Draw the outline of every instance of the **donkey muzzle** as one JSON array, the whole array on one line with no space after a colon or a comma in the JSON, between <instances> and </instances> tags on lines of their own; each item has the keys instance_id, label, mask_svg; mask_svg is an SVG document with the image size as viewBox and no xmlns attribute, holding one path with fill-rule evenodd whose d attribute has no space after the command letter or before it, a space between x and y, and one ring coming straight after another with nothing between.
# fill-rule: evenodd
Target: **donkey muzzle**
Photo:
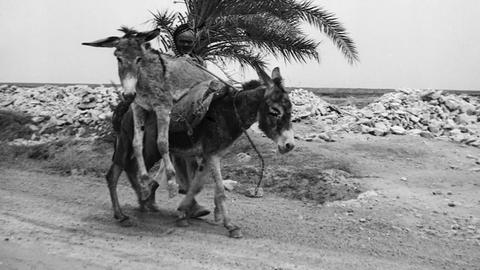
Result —
<instances>
[{"instance_id":1,"label":"donkey muzzle","mask_svg":"<svg viewBox=\"0 0 480 270\"><path fill-rule=\"evenodd\" d=\"M130 103L133 102L134 98L135 100L136 93L122 93L122 96L125 101Z\"/></svg>"},{"instance_id":2,"label":"donkey muzzle","mask_svg":"<svg viewBox=\"0 0 480 270\"><path fill-rule=\"evenodd\" d=\"M277 142L277 146L280 153L283 154L284 154L290 151L294 148L295 144L294 143L294 133L292 129L288 129L283 131L278 138Z\"/></svg>"}]
</instances>

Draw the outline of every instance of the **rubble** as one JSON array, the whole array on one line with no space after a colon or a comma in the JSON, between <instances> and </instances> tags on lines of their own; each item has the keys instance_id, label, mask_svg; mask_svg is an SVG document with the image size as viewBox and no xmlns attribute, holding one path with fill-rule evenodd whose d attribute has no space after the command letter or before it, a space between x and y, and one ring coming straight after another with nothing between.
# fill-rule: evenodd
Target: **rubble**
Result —
<instances>
[{"instance_id":1,"label":"rubble","mask_svg":"<svg viewBox=\"0 0 480 270\"><path fill-rule=\"evenodd\" d=\"M4 85L0 87L0 109L26 113L32 117L31 119L33 123L29 125L30 129L35 132L32 136L31 141L41 142L48 141L47 133L54 133L60 136L61 131L69 130L69 135L80 135L85 132L85 128L97 131L100 133L104 132L109 123L113 113L111 108L117 105L119 101L119 97L115 88L111 87L98 86L93 88L85 85L59 86L48 85L31 88ZM24 142L24 144L35 144L31 142ZM22 143L20 140L15 143Z\"/></svg>"},{"instance_id":2,"label":"rubble","mask_svg":"<svg viewBox=\"0 0 480 270\"><path fill-rule=\"evenodd\" d=\"M451 94L437 90L401 89L384 95L365 107L360 109L352 106L338 107L328 103L312 92L302 89L294 89L289 95L293 106L292 111L292 121L307 121L322 131L317 134L299 134L297 138L310 141L322 140L328 142L336 141L336 134L340 132L347 132L369 134L376 136L401 135L417 135L426 138L447 138L454 142L480 147L480 101L478 97ZM39 87L30 88L11 85L0 85L0 109L23 112L33 117L29 127L34 133L32 140L40 141L44 134L59 132L67 130L72 135L81 136L88 130L96 130L98 134L108 128L107 124L112 116L112 107L116 106L119 101L120 90L110 87L99 86L93 87L83 85L61 86L46 85Z\"/></svg>"},{"instance_id":3,"label":"rubble","mask_svg":"<svg viewBox=\"0 0 480 270\"><path fill-rule=\"evenodd\" d=\"M297 121L301 119L313 117L319 115L328 115L332 111L329 107L330 104L323 100L312 92L302 89L294 89L289 93L289 97L291 101L293 106L292 113L292 121Z\"/></svg>"},{"instance_id":4,"label":"rubble","mask_svg":"<svg viewBox=\"0 0 480 270\"><path fill-rule=\"evenodd\" d=\"M318 115L313 116L320 126L323 122L330 126L331 130L367 134L378 136L386 136L390 134L401 135L417 135L427 138L447 138L454 142L466 144L471 146L480 147L480 99L472 96L451 94L438 90L400 89L394 92L387 93L372 103L363 108L346 107L339 110L330 110L328 116ZM329 106L318 102L324 108L328 110ZM303 93L302 96L309 96Z\"/></svg>"}]
</instances>

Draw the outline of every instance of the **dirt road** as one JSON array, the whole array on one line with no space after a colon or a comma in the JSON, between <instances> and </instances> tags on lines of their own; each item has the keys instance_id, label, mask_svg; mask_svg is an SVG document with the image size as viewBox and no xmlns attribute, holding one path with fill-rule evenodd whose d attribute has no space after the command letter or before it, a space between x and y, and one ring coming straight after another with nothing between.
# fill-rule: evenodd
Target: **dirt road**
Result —
<instances>
[{"instance_id":1,"label":"dirt road","mask_svg":"<svg viewBox=\"0 0 480 270\"><path fill-rule=\"evenodd\" d=\"M289 159L290 164L300 166L306 156L316 153L313 159L347 157L359 170L357 177L345 180L359 182L365 192L354 200L331 202L321 205L308 201L290 200L268 192L264 198L252 199L237 193L228 193L228 205L232 218L242 227L244 239L229 239L224 228L214 223L212 214L201 220L194 220L189 228L175 227L174 211L181 197L168 200L165 191L159 191L157 200L162 209L160 213L143 213L138 211L133 192L122 178L119 188L120 200L127 214L135 218L137 226L129 228L120 227L113 219L105 179L88 176L63 176L48 174L38 168L12 164L0 167L0 269L480 269L480 173L470 169L476 166L472 157L480 156L480 149L459 146L451 143L404 136L381 138L351 135L333 143L301 142ZM213 191L208 187L198 199L204 205L213 208Z\"/></svg>"}]
</instances>

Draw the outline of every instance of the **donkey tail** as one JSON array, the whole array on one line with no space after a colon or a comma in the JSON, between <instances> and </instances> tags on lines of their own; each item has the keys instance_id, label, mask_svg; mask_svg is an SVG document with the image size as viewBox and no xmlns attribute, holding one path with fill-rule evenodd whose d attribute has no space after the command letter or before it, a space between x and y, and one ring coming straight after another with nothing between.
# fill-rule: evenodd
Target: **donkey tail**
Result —
<instances>
[{"instance_id":1,"label":"donkey tail","mask_svg":"<svg viewBox=\"0 0 480 270\"><path fill-rule=\"evenodd\" d=\"M130 105L133 101L133 99L128 99L124 100L121 100L119 104L114 108L113 116L112 117L112 124L114 131L118 134L120 133L121 125L124 114L129 110Z\"/></svg>"}]
</instances>

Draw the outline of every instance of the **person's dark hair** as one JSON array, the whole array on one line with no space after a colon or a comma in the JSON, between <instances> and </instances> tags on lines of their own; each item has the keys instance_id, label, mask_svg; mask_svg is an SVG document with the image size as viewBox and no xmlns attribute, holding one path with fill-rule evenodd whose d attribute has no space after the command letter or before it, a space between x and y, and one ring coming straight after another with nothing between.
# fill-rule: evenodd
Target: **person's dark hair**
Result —
<instances>
[{"instance_id":1,"label":"person's dark hair","mask_svg":"<svg viewBox=\"0 0 480 270\"><path fill-rule=\"evenodd\" d=\"M173 39L175 43L177 36L187 31L192 30L193 30L190 26L189 24L185 23L180 25L174 30L173 35Z\"/></svg>"}]
</instances>

